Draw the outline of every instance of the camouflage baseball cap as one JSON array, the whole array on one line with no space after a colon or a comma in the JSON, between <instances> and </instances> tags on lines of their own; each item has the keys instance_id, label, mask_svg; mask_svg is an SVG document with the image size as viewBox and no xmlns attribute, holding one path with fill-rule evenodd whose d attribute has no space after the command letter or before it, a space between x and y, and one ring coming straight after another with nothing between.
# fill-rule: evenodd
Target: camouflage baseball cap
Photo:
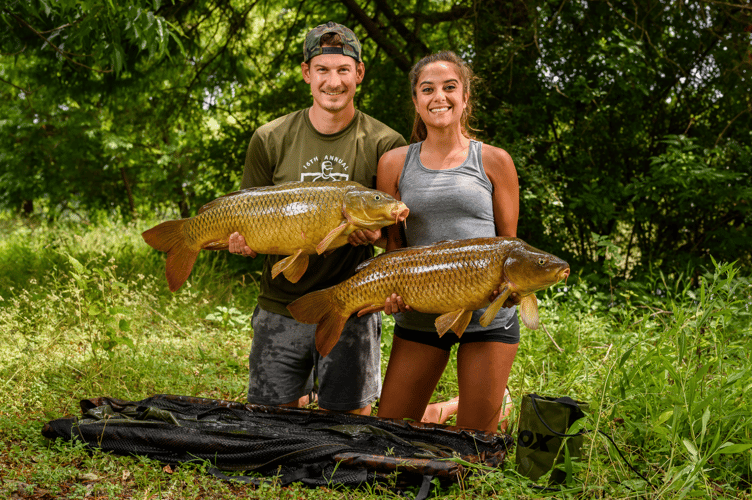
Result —
<instances>
[{"instance_id":1,"label":"camouflage baseball cap","mask_svg":"<svg viewBox=\"0 0 752 500\"><path fill-rule=\"evenodd\" d=\"M306 36L304 44L304 62L308 62L312 58L317 55L324 54L342 54L354 58L357 62L361 62L361 45L354 33L348 28L331 20L325 24L320 25L310 31ZM343 47L321 47L320 41L322 36L329 33L333 33L339 35L343 43Z\"/></svg>"}]
</instances>

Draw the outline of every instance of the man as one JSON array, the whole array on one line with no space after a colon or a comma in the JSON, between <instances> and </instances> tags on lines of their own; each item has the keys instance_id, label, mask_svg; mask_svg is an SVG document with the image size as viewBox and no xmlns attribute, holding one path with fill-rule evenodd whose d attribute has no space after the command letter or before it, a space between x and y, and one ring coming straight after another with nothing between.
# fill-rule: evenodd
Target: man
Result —
<instances>
[{"instance_id":1,"label":"man","mask_svg":"<svg viewBox=\"0 0 752 500\"><path fill-rule=\"evenodd\" d=\"M373 255L372 244L382 238L378 231L357 231L349 237L350 243L327 256L311 256L308 270L295 285L281 275L271 279L271 267L284 256L267 255L264 265L257 307L252 320L254 335L250 356L250 377L248 399L249 403L300 407L307 404L314 385L314 378L318 380L318 404L323 409L369 415L373 401L379 396L381 383L380 364L381 317L378 313L349 318L339 342L325 359L315 349L315 325L298 324L285 308L289 303L308 292L331 286L349 277L359 263ZM365 68L361 58L361 45L352 30L333 22L313 28L306 36L301 70L305 82L310 85L313 102L311 107L278 118L255 130L248 147L241 188L271 185L292 181L354 180L368 187L374 188L378 160L387 151L406 144L402 136L382 123L355 109L353 100L357 86L363 80ZM240 234L236 233L230 237L230 252L255 257Z\"/></svg>"}]
</instances>

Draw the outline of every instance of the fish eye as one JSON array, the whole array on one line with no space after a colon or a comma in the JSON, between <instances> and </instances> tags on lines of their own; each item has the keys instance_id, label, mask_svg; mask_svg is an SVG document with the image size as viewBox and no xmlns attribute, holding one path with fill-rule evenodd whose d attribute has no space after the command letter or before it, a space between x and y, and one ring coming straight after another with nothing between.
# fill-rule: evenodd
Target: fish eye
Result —
<instances>
[{"instance_id":1,"label":"fish eye","mask_svg":"<svg viewBox=\"0 0 752 500\"><path fill-rule=\"evenodd\" d=\"M378 201L382 198L381 197L380 195L375 195L374 199L376 200L374 201Z\"/></svg>"},{"instance_id":2,"label":"fish eye","mask_svg":"<svg viewBox=\"0 0 752 500\"><path fill-rule=\"evenodd\" d=\"M545 259L541 258L539 258L538 263L541 267L542 266L545 264Z\"/></svg>"}]
</instances>

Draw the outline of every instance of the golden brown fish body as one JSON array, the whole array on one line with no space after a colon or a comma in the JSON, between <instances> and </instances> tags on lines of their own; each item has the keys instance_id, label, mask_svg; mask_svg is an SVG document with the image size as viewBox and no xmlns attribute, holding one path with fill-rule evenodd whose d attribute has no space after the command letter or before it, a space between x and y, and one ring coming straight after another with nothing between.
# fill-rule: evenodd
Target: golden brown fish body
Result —
<instances>
[{"instance_id":1,"label":"golden brown fish body","mask_svg":"<svg viewBox=\"0 0 752 500\"><path fill-rule=\"evenodd\" d=\"M278 262L273 269L274 277L281 272L292 282L297 282L304 273L308 264L308 256L337 248L346 244L349 234L360 229L374 230L404 220L409 212L404 204L385 193L364 187L356 182L289 182L280 185L246 189L223 196L203 206L195 217L165 222L143 233L144 240L155 249L168 252L166 273L171 292L177 290L187 278L201 249L219 250L228 248L229 236L236 231L243 235L247 245L257 253L291 256Z\"/></svg>"},{"instance_id":2,"label":"golden brown fish body","mask_svg":"<svg viewBox=\"0 0 752 500\"><path fill-rule=\"evenodd\" d=\"M516 238L495 237L448 241L422 247L412 247L381 255L362 264L351 278L330 288L308 294L287 306L296 320L306 323L317 323L317 348L322 355L327 355L338 339L345 321L353 313L363 314L383 309L386 299L393 293L400 295L406 305L419 312L442 314L436 321L437 332L442 335L451 328L460 337L470 320L473 311L489 304L489 299L495 290L501 290L479 321L484 327L490 323L511 293L515 292L521 296L520 311L524 324L534 330L538 325L537 301L533 292L547 287L567 277L570 271L568 264L555 256L539 250Z\"/></svg>"}]
</instances>

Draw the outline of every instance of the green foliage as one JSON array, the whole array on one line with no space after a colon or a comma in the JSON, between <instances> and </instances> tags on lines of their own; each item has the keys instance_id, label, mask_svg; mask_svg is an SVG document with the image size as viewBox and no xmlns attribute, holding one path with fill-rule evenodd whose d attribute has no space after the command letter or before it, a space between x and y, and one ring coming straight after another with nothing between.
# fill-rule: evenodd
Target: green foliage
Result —
<instances>
[{"instance_id":1,"label":"green foliage","mask_svg":"<svg viewBox=\"0 0 752 500\"><path fill-rule=\"evenodd\" d=\"M2 20L8 29L4 31L0 42L5 49L4 53L17 55L32 47L53 52L59 63L58 68L64 67L63 61L100 73L119 73L125 69L128 63L126 53L137 53L148 52L148 58L157 59L170 55L170 40L182 51L182 44L164 17L158 13L163 0L132 0L113 2L58 0L35 0L29 1L11 0L2 10Z\"/></svg>"},{"instance_id":2,"label":"green foliage","mask_svg":"<svg viewBox=\"0 0 752 500\"><path fill-rule=\"evenodd\" d=\"M750 68L743 56L750 37L742 29L750 23L747 15L713 1L683 5L656 0L645 3L621 2L578 3L538 1L524 6L503 2L486 2L476 25L476 71L486 78L479 113L480 123L490 141L508 149L519 168L521 190L520 236L542 248L563 250L561 255L588 272L604 264L595 235L607 237L622 251L621 276L662 265L680 270L687 260L706 258L708 253L749 266L750 251L737 246L748 237L749 218L747 185L738 181L750 176L749 134L752 117L748 102Z\"/></svg>"},{"instance_id":3,"label":"green foliage","mask_svg":"<svg viewBox=\"0 0 752 500\"><path fill-rule=\"evenodd\" d=\"M673 492L681 496L708 489L708 475L723 474L740 481L748 474L751 464L748 449L752 447L750 432L744 422L752 415L747 404L752 388L748 383L751 314L749 308L752 298L750 280L738 277L736 268L729 264L716 264L715 269L701 277L697 288L685 290L690 302L667 297L664 314L646 313L639 321L643 322L644 340L638 339L621 356L614 368L612 389L621 396L621 402L614 409L626 422L626 429L635 446L651 449L662 458L658 465L662 472L664 493Z\"/></svg>"},{"instance_id":4,"label":"green foliage","mask_svg":"<svg viewBox=\"0 0 752 500\"><path fill-rule=\"evenodd\" d=\"M604 237L620 251L607 275L622 278L662 267L669 273L702 263L709 255L750 268L750 187L752 111L749 104L749 13L726 2L558 2L535 0L522 4L500 0L447 3L410 0L371 3L273 0L196 0L129 0L125 2L15 0L0 9L4 30L0 30L0 208L56 219L74 216L87 219L93 211L123 218L190 216L203 204L238 187L248 140L258 125L311 104L310 94L300 75L301 44L308 29L329 19L350 25L363 41L366 77L355 98L356 106L409 136L413 111L406 77L410 65L429 52L452 48L471 62L478 78L475 107L479 139L507 149L517 164L521 189L520 237L565 258L588 276L600 272L608 257L603 251Z\"/></svg>"},{"instance_id":5,"label":"green foliage","mask_svg":"<svg viewBox=\"0 0 752 500\"><path fill-rule=\"evenodd\" d=\"M361 491L269 486L255 490L218 481L206 473L206 464L163 470L164 465L142 458L87 453L80 445L47 441L39 434L43 422L79 412L79 399L104 395L134 400L165 392L244 401L247 381L247 360L252 334L249 325L257 290L250 273L232 261L248 262L238 257L219 258L220 251L199 259L187 284L176 294L169 293L164 276L164 256L144 245L139 233L149 225L123 222L84 226L66 222L50 225L0 218L0 466L4 471L0 497L47 494L61 498L169 495L182 498L285 498L391 498L394 494L371 487ZM711 261L706 269L689 267L682 272L649 271L631 280L621 280L605 267L603 274L572 276L569 281L539 294L542 329L524 330L509 384L515 406L508 431L515 435L516 414L522 394L565 395L587 402L590 409L581 426L606 432L637 470L648 478L652 487L634 475L603 436L587 434L581 459L564 461L569 478L561 498L600 496L611 498L738 498L747 486L752 459L750 356L752 349L752 280L733 264ZM436 498L539 498L541 494L513 471L513 454L504 471L478 471L456 485L436 485ZM433 399L444 400L457 394L457 374L454 354ZM386 369L391 342L393 319L385 316L381 368ZM621 257L607 238L597 237L604 259L618 263Z\"/></svg>"},{"instance_id":6,"label":"green foliage","mask_svg":"<svg viewBox=\"0 0 752 500\"><path fill-rule=\"evenodd\" d=\"M731 144L724 148L701 151L696 140L682 136L670 136L660 143L667 145L665 152L651 158L650 169L631 183L626 191L634 208L633 220L636 243L641 250L643 263L666 263L675 268L688 254L697 260L706 258L712 252L715 257L727 260L738 260L746 266L751 265L747 242L752 239L752 211L748 200L752 199L752 186L746 181L752 174L751 151Z\"/></svg>"}]
</instances>

